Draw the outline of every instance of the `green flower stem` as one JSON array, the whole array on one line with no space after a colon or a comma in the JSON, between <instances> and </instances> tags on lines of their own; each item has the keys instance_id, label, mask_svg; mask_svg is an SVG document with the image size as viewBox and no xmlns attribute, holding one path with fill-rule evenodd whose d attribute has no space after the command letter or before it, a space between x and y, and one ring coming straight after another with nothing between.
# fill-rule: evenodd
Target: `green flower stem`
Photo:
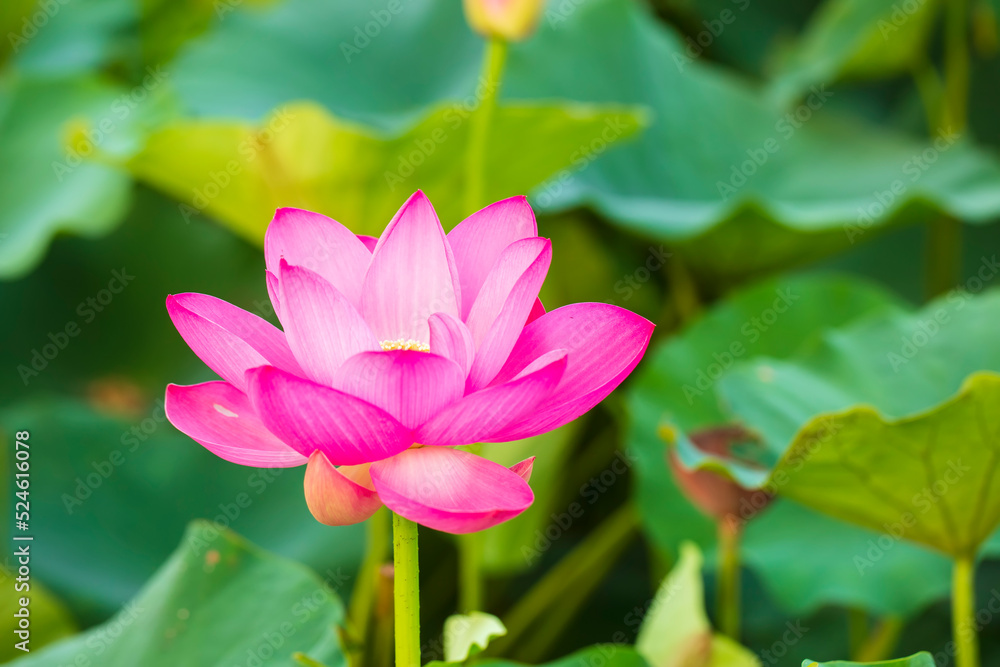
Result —
<instances>
[{"instance_id":1,"label":"green flower stem","mask_svg":"<svg viewBox=\"0 0 1000 667\"><path fill-rule=\"evenodd\" d=\"M516 647L518 659L530 661L538 656L541 647L548 647L600 583L634 536L638 527L638 519L632 504L625 504L608 517L566 556L546 573L511 610L503 619L508 631L506 636L490 644L487 650L488 655L498 655ZM522 637L531 632L533 641L527 643Z\"/></svg>"},{"instance_id":2,"label":"green flower stem","mask_svg":"<svg viewBox=\"0 0 1000 667\"><path fill-rule=\"evenodd\" d=\"M481 533L476 532L457 536L459 556L459 599L460 611L465 612L483 610L483 580L482 576L483 540Z\"/></svg>"},{"instance_id":3,"label":"green flower stem","mask_svg":"<svg viewBox=\"0 0 1000 667\"><path fill-rule=\"evenodd\" d=\"M888 659L892 654L904 626L903 622L899 616L887 615L879 621L873 629L863 639L852 654L852 660L861 663L877 662Z\"/></svg>"},{"instance_id":4,"label":"green flower stem","mask_svg":"<svg viewBox=\"0 0 1000 667\"><path fill-rule=\"evenodd\" d=\"M418 524L393 513L394 604L396 667L420 667L421 661L419 622L419 573L418 550Z\"/></svg>"},{"instance_id":5,"label":"green flower stem","mask_svg":"<svg viewBox=\"0 0 1000 667\"><path fill-rule=\"evenodd\" d=\"M966 123L970 74L970 57L967 37L970 29L970 14L967 0L949 0L945 10L944 61L945 83L944 120L945 128L958 132L964 131Z\"/></svg>"},{"instance_id":6,"label":"green flower stem","mask_svg":"<svg viewBox=\"0 0 1000 667\"><path fill-rule=\"evenodd\" d=\"M498 38L492 38L487 45L480 87L483 93L478 107L471 117L466 158L466 213L471 214L485 205L485 175L490 128L499 95L508 46L506 41Z\"/></svg>"},{"instance_id":7,"label":"green flower stem","mask_svg":"<svg viewBox=\"0 0 1000 667\"><path fill-rule=\"evenodd\" d=\"M740 528L728 521L722 520L718 524L717 616L721 632L738 642L740 631L741 609L740 590L741 586L740 541Z\"/></svg>"},{"instance_id":8,"label":"green flower stem","mask_svg":"<svg viewBox=\"0 0 1000 667\"><path fill-rule=\"evenodd\" d=\"M972 556L957 557L954 563L952 586L952 608L953 638L956 648L956 667L979 667L978 642L975 627L975 594L974 590L975 570L975 562Z\"/></svg>"},{"instance_id":9,"label":"green flower stem","mask_svg":"<svg viewBox=\"0 0 1000 667\"><path fill-rule=\"evenodd\" d=\"M349 615L352 638L359 649L367 644L371 619L378 585L379 569L386 561L389 553L389 538L388 509L379 509L366 523L367 530L366 551L350 599ZM357 664L355 659L351 664Z\"/></svg>"}]
</instances>

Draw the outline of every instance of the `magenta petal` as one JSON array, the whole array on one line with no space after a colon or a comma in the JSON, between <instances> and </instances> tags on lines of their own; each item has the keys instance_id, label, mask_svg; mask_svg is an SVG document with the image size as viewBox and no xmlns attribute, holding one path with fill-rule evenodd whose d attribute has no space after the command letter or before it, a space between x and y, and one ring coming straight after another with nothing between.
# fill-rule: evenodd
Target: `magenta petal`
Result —
<instances>
[{"instance_id":1,"label":"magenta petal","mask_svg":"<svg viewBox=\"0 0 1000 667\"><path fill-rule=\"evenodd\" d=\"M381 507L382 503L374 489L368 471L369 465L334 467L322 452L316 450L309 458L304 481L304 488L307 505L314 518L326 525L339 526L355 524L367 519Z\"/></svg>"},{"instance_id":2,"label":"magenta petal","mask_svg":"<svg viewBox=\"0 0 1000 667\"><path fill-rule=\"evenodd\" d=\"M370 253L373 252L378 242L378 238L372 236L366 235L357 235L357 238L363 243Z\"/></svg>"},{"instance_id":3,"label":"magenta petal","mask_svg":"<svg viewBox=\"0 0 1000 667\"><path fill-rule=\"evenodd\" d=\"M288 343L301 365L306 376L318 382L332 386L335 373L347 358L363 351L380 349L378 341L358 312L338 290L317 274L301 267L291 266L282 260L280 277L282 310Z\"/></svg>"},{"instance_id":4,"label":"magenta petal","mask_svg":"<svg viewBox=\"0 0 1000 667\"><path fill-rule=\"evenodd\" d=\"M265 261L268 270L279 275L280 259L285 259L289 264L303 267L318 274L337 289L354 306L358 306L363 278L371 259L371 254L356 235L338 222L320 214L293 208L282 208L277 210L265 234Z\"/></svg>"},{"instance_id":5,"label":"magenta petal","mask_svg":"<svg viewBox=\"0 0 1000 667\"><path fill-rule=\"evenodd\" d=\"M473 391L488 384L504 364L528 319L548 270L552 256L551 243L548 239L530 238L517 241L503 251L488 275L466 321L477 347L476 357L469 375L468 390Z\"/></svg>"},{"instance_id":6,"label":"magenta petal","mask_svg":"<svg viewBox=\"0 0 1000 667\"><path fill-rule=\"evenodd\" d=\"M488 274L504 249L512 243L521 239L537 236L537 228L533 211L524 196L518 196L494 203L468 217L456 226L448 235L460 276L462 299L462 318L467 317Z\"/></svg>"},{"instance_id":7,"label":"magenta petal","mask_svg":"<svg viewBox=\"0 0 1000 667\"><path fill-rule=\"evenodd\" d=\"M442 356L414 350L394 350L375 352L364 352L349 358L337 372L333 386L384 410L394 417L407 428L413 429L462 397L465 381L464 373L454 362Z\"/></svg>"},{"instance_id":8,"label":"magenta petal","mask_svg":"<svg viewBox=\"0 0 1000 667\"><path fill-rule=\"evenodd\" d=\"M505 428L525 418L556 388L566 368L566 356L562 355L541 368L504 384L493 386L465 396L439 413L416 431L415 440L425 445L459 445L480 442L508 441L514 438L505 438Z\"/></svg>"},{"instance_id":9,"label":"magenta petal","mask_svg":"<svg viewBox=\"0 0 1000 667\"><path fill-rule=\"evenodd\" d=\"M533 468L533 464L536 457L533 456L518 463L510 467L510 470L522 477L525 482L530 482L530 479Z\"/></svg>"},{"instance_id":10,"label":"magenta petal","mask_svg":"<svg viewBox=\"0 0 1000 667\"><path fill-rule=\"evenodd\" d=\"M504 367L494 380L494 384L504 383L536 363L548 353L562 349L568 351L567 367L559 385L527 418L512 426L504 434L511 439L520 439L551 430L576 418L599 403L625 379L642 357L655 327L651 322L627 310L607 304L578 303L551 311L525 327Z\"/></svg>"},{"instance_id":11,"label":"magenta petal","mask_svg":"<svg viewBox=\"0 0 1000 667\"><path fill-rule=\"evenodd\" d=\"M285 444L267 429L256 414L248 397L230 384L218 381L188 386L168 385L165 400L165 412L170 422L181 431L221 458L237 464L260 467L289 467L305 464L306 457Z\"/></svg>"},{"instance_id":12,"label":"magenta petal","mask_svg":"<svg viewBox=\"0 0 1000 667\"><path fill-rule=\"evenodd\" d=\"M463 370L463 376L467 376L473 362L475 354L475 346L471 333L463 322L453 315L445 313L436 313L428 319L430 331L430 347L433 352L452 360Z\"/></svg>"},{"instance_id":13,"label":"magenta petal","mask_svg":"<svg viewBox=\"0 0 1000 667\"><path fill-rule=\"evenodd\" d=\"M278 276L270 271L265 271L266 281L266 285L269 297L272 307L280 320L281 319L280 298L280 288Z\"/></svg>"},{"instance_id":14,"label":"magenta petal","mask_svg":"<svg viewBox=\"0 0 1000 667\"><path fill-rule=\"evenodd\" d=\"M464 451L441 447L422 447L408 450L394 457L373 464L370 471L375 488L385 505L405 518L439 531L459 534L480 531L515 517L532 504L534 496L530 487L520 475L497 463Z\"/></svg>"},{"instance_id":15,"label":"magenta petal","mask_svg":"<svg viewBox=\"0 0 1000 667\"><path fill-rule=\"evenodd\" d=\"M406 449L413 443L411 432L385 411L349 394L310 381L269 366L248 371L248 380L251 400L265 426L297 451L307 456L317 449L323 452L333 465L357 465L386 458Z\"/></svg>"},{"instance_id":16,"label":"magenta petal","mask_svg":"<svg viewBox=\"0 0 1000 667\"><path fill-rule=\"evenodd\" d=\"M168 296L166 303L168 313L181 336L198 357L223 378L243 392L246 388L244 374L247 369L265 364L272 365L295 372L301 372L299 365L294 358L283 333L265 320L215 297L193 293Z\"/></svg>"},{"instance_id":17,"label":"magenta petal","mask_svg":"<svg viewBox=\"0 0 1000 667\"><path fill-rule=\"evenodd\" d=\"M529 323L537 319L546 313L545 307L539 297L535 302L529 315L527 321Z\"/></svg>"},{"instance_id":18,"label":"magenta petal","mask_svg":"<svg viewBox=\"0 0 1000 667\"><path fill-rule=\"evenodd\" d=\"M426 196L419 191L410 197L386 228L373 253L370 267L365 277L361 300L361 312L380 341L415 340L426 344L429 340L428 318L437 311L459 316L459 300L457 271L449 244L434 210Z\"/></svg>"}]
</instances>

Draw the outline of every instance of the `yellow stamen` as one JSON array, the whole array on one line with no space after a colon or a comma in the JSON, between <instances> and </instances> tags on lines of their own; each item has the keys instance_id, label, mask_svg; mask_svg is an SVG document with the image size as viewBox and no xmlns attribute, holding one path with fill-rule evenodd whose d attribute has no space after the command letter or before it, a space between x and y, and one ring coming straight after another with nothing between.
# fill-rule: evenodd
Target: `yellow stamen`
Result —
<instances>
[{"instance_id":1,"label":"yellow stamen","mask_svg":"<svg viewBox=\"0 0 1000 667\"><path fill-rule=\"evenodd\" d=\"M411 350L425 352L430 352L430 345L411 339L399 339L397 340L388 340L379 342L383 351L400 350Z\"/></svg>"}]
</instances>

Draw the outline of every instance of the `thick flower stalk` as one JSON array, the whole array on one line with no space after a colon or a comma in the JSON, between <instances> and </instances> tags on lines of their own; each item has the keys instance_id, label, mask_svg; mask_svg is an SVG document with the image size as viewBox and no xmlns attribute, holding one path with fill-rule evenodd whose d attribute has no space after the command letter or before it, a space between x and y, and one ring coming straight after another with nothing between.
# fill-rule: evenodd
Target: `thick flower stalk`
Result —
<instances>
[{"instance_id":1,"label":"thick flower stalk","mask_svg":"<svg viewBox=\"0 0 1000 667\"><path fill-rule=\"evenodd\" d=\"M551 242L538 237L533 213L523 197L504 200L473 214L446 236L428 198L418 191L399 210L379 239L358 236L328 217L302 210L280 209L265 234L266 285L283 330L216 297L186 293L168 297L167 310L185 342L223 380L166 389L166 411L171 423L220 457L247 466L284 467L306 464L305 495L310 512L323 524L342 525L363 521L384 504L396 514L424 526L451 533L477 532L519 515L534 501L528 481L533 458L509 468L455 447L472 443L518 440L554 429L580 416L608 395L635 367L649 342L653 324L625 309L598 303L574 304L546 313L537 297L551 260Z\"/></svg>"}]
</instances>

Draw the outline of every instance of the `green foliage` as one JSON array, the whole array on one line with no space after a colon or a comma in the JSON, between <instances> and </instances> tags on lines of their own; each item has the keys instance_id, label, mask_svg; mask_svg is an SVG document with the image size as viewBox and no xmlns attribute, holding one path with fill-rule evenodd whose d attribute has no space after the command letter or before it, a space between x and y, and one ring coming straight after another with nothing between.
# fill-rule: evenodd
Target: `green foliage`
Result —
<instances>
[{"instance_id":1,"label":"green foliage","mask_svg":"<svg viewBox=\"0 0 1000 667\"><path fill-rule=\"evenodd\" d=\"M17 667L55 667L85 660L108 667L200 665L206 667L224 667L249 661L262 667L293 666L291 655L300 650L334 667L345 664L335 629L343 621L343 607L338 597L314 574L300 565L262 552L232 533L204 521L191 524L181 544L140 593L106 623L72 639L21 659ZM261 600L267 600L267 613L261 613Z\"/></svg>"},{"instance_id":2,"label":"green foliage","mask_svg":"<svg viewBox=\"0 0 1000 667\"><path fill-rule=\"evenodd\" d=\"M956 557L974 554L1000 522L1000 499L992 489L997 432L994 406L1000 397L1000 358L991 344L1000 318L1000 292L992 291L976 296L956 291L913 314L887 314L826 335L819 345L796 360L761 360L737 368L721 382L721 394L736 415L761 434L771 451L784 454L769 478L782 494L835 516L925 544Z\"/></svg>"},{"instance_id":3,"label":"green foliage","mask_svg":"<svg viewBox=\"0 0 1000 667\"><path fill-rule=\"evenodd\" d=\"M654 667L759 667L760 663L756 656L728 638L713 633L704 611L702 579L702 555L695 545L687 543L682 546L680 559L670 574L661 584L640 629L636 642L636 650Z\"/></svg>"},{"instance_id":4,"label":"green foliage","mask_svg":"<svg viewBox=\"0 0 1000 667\"><path fill-rule=\"evenodd\" d=\"M408 131L396 136L378 136L370 130L336 119L315 103L296 103L277 108L260 126L240 122L179 121L154 132L140 153L130 160L129 169L139 178L160 188L187 204L181 211L186 221L204 211L248 239L261 245L269 216L260 214L286 205L324 213L348 225L357 232L377 236L405 200L417 187L426 191L448 229L468 214L454 193L464 190L464 158L471 112L463 106L448 106L435 110ZM487 153L488 162L495 165L485 193L491 202L525 192L577 159L581 149L613 127L616 141L638 131L642 117L633 109L604 107L519 105L499 108ZM547 149L539 155L530 148L544 143Z\"/></svg>"},{"instance_id":5,"label":"green foliage","mask_svg":"<svg viewBox=\"0 0 1000 667\"><path fill-rule=\"evenodd\" d=\"M482 612L474 611L467 614L455 615L448 617L445 622L443 631L445 660L452 663L460 663L476 655L488 647L491 640L505 635L507 631L501 620L492 615Z\"/></svg>"},{"instance_id":6,"label":"green foliage","mask_svg":"<svg viewBox=\"0 0 1000 667\"><path fill-rule=\"evenodd\" d=\"M929 653L922 652L912 656L900 659L863 663L843 661L818 662L809 660L804 660L801 667L912 667L932 667L936 664L933 658Z\"/></svg>"},{"instance_id":7,"label":"green foliage","mask_svg":"<svg viewBox=\"0 0 1000 667\"><path fill-rule=\"evenodd\" d=\"M0 181L0 198L5 203L0 218L0 278L10 278L24 274L38 263L53 236L64 231L93 236L106 233L120 221L128 207L130 184L127 176L109 166L84 158L97 150L107 150L126 139L135 121L121 101L122 89L93 78L55 80L8 75L0 78L0 161L3 171ZM87 137L87 131L94 131L97 143Z\"/></svg>"}]
</instances>

